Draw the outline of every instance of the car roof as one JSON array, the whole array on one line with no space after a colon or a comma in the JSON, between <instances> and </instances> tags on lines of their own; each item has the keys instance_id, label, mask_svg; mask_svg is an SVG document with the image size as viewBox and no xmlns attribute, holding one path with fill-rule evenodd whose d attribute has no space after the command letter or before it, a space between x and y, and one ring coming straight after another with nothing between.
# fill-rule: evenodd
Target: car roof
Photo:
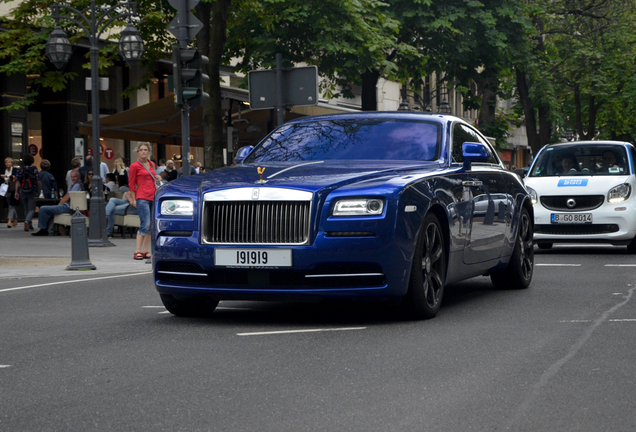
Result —
<instances>
[{"instance_id":1,"label":"car roof","mask_svg":"<svg viewBox=\"0 0 636 432\"><path fill-rule=\"evenodd\" d=\"M469 124L462 119L458 117L450 115L435 113L406 111L370 111L366 112L328 114L304 117L288 121L285 124L319 121L345 119L390 119L421 120L426 120L444 123L451 121L458 121Z\"/></svg>"},{"instance_id":2,"label":"car roof","mask_svg":"<svg viewBox=\"0 0 636 432\"><path fill-rule=\"evenodd\" d=\"M634 145L628 142L607 140L601 141L578 141L555 143L549 144L544 147L562 147L574 145L589 146L614 145L624 146L627 145L631 146Z\"/></svg>"}]
</instances>

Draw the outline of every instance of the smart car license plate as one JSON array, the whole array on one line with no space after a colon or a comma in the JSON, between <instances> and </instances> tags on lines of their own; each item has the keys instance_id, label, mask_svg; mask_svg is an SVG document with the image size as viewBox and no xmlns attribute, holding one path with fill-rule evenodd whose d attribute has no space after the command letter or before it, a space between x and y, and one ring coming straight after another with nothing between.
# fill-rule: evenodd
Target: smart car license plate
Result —
<instances>
[{"instance_id":1,"label":"smart car license plate","mask_svg":"<svg viewBox=\"0 0 636 432\"><path fill-rule=\"evenodd\" d=\"M556 213L558 214L551 214L551 222L554 223L568 224L585 223L593 223L593 217L591 213L566 213L562 214Z\"/></svg>"},{"instance_id":2,"label":"smart car license plate","mask_svg":"<svg viewBox=\"0 0 636 432\"><path fill-rule=\"evenodd\" d=\"M291 249L234 249L217 248L215 251L215 265L219 266L238 267L292 267L292 253Z\"/></svg>"}]
</instances>

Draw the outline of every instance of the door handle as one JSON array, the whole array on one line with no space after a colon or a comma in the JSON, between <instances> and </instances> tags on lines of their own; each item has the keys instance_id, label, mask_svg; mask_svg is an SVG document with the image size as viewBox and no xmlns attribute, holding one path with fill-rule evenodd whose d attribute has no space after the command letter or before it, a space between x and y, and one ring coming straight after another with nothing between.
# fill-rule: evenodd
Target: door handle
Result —
<instances>
[{"instance_id":1,"label":"door handle","mask_svg":"<svg viewBox=\"0 0 636 432\"><path fill-rule=\"evenodd\" d=\"M471 180L469 181L463 181L462 184L463 186L468 187L477 187L482 186L483 182L478 180Z\"/></svg>"}]
</instances>

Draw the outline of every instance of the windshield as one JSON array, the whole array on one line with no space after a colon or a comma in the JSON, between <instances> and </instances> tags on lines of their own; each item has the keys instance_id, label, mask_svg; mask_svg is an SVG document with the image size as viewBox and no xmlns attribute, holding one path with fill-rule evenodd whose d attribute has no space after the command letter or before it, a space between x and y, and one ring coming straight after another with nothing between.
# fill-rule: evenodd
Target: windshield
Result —
<instances>
[{"instance_id":1,"label":"windshield","mask_svg":"<svg viewBox=\"0 0 636 432\"><path fill-rule=\"evenodd\" d=\"M407 121L384 119L336 119L283 125L255 149L244 163L275 161L355 160L412 160L428 161L435 160L440 156L441 128L438 123L419 121Z\"/></svg>"},{"instance_id":2,"label":"windshield","mask_svg":"<svg viewBox=\"0 0 636 432\"><path fill-rule=\"evenodd\" d=\"M605 176L612 175L624 175L629 173L625 148L619 145L583 145L574 143L570 145L559 145L548 148L539 155L530 172L529 177L593 175Z\"/></svg>"}]
</instances>

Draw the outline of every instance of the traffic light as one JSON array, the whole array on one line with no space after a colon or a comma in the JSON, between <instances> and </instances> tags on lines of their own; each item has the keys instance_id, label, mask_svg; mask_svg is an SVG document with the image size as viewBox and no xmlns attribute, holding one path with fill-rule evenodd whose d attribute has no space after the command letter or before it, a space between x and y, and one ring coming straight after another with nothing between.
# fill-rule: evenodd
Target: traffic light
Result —
<instances>
[{"instance_id":1,"label":"traffic light","mask_svg":"<svg viewBox=\"0 0 636 432\"><path fill-rule=\"evenodd\" d=\"M208 75L204 73L204 68L209 62L209 58L200 54L196 49L180 49L176 44L173 48L172 62L173 60L174 87L175 105L182 106L187 103L191 107L196 107L205 103L209 98L209 94L204 91L203 85L209 81Z\"/></svg>"}]
</instances>

